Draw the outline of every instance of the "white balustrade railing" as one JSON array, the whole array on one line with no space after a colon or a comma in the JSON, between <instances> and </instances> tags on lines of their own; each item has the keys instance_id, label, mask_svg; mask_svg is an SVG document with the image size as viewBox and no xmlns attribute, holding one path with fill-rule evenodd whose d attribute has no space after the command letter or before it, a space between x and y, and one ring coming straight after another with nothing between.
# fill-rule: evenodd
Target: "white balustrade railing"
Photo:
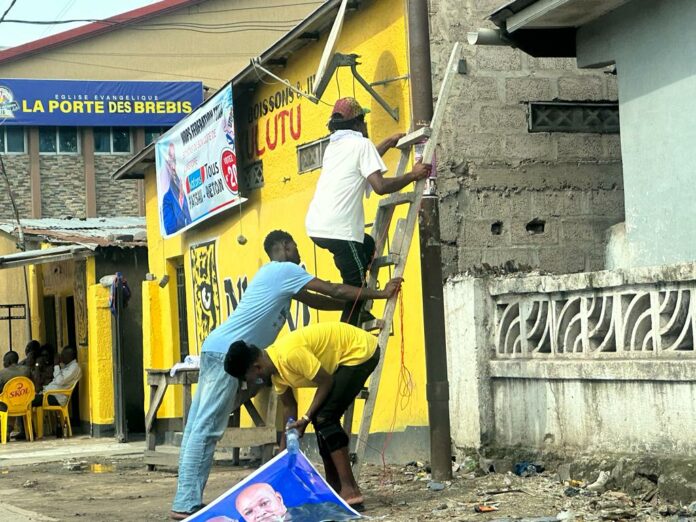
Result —
<instances>
[{"instance_id":1,"label":"white balustrade railing","mask_svg":"<svg viewBox=\"0 0 696 522\"><path fill-rule=\"evenodd\" d=\"M655 281L654 283L600 288L588 288L565 291L557 288L551 292L494 294L495 353L497 358L514 358L549 357L554 358L577 357L608 358L612 357L693 356L696 330L696 281Z\"/></svg>"}]
</instances>

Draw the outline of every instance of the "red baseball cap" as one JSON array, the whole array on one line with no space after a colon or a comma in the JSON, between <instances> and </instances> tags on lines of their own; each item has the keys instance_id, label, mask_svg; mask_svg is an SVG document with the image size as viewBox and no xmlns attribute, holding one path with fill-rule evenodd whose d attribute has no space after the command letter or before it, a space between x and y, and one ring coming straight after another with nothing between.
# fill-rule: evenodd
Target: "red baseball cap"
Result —
<instances>
[{"instance_id":1,"label":"red baseball cap","mask_svg":"<svg viewBox=\"0 0 696 522\"><path fill-rule=\"evenodd\" d=\"M347 97L337 100L333 108L331 118L345 121L354 119L362 115L369 113L370 109L362 107L356 99L351 97Z\"/></svg>"}]
</instances>

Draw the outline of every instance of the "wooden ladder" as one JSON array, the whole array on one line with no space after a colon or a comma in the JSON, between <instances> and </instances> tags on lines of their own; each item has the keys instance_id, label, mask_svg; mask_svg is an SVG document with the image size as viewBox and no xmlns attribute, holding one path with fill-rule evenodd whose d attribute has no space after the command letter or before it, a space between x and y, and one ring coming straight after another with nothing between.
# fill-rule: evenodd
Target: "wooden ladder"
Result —
<instances>
[{"instance_id":1,"label":"wooden ladder","mask_svg":"<svg viewBox=\"0 0 696 522\"><path fill-rule=\"evenodd\" d=\"M421 180L415 183L414 192L396 193L382 199L379 203L375 219L372 226L372 234L376 244L375 257L370 267L368 279L368 288L376 288L379 272L386 267L393 267L392 277L398 278L403 277L409 250L414 234L419 210L425 187L426 180ZM378 343L383 351L378 364L370 378L369 388L363 390L358 398L365 401L359 432L353 457L353 471L357 481L366 451L373 414L389 337L391 333L398 297L397 294L386 301L382 318L365 323L361 326L368 331L379 330ZM457 70L461 44L457 42L452 50L439 93L431 124L405 136L395 146L402 151L395 176L403 176L410 160L413 146L426 140L422 162L431 165L435 150L448 96ZM398 219L391 241L387 241L395 208L400 205L409 205L406 217ZM352 430L354 405L351 405L344 418L344 425L349 434ZM384 254L387 243L389 247L388 252Z\"/></svg>"}]
</instances>

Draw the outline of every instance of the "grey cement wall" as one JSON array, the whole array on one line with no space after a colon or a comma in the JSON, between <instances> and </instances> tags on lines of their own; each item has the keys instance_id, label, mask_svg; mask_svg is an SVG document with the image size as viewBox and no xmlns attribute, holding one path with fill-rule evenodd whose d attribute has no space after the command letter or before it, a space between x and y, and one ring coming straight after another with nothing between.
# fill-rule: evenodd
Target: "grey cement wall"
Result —
<instances>
[{"instance_id":1,"label":"grey cement wall","mask_svg":"<svg viewBox=\"0 0 696 522\"><path fill-rule=\"evenodd\" d=\"M81 218L86 216L85 197L84 161L81 155L40 155L41 202L42 218Z\"/></svg>"},{"instance_id":2,"label":"grey cement wall","mask_svg":"<svg viewBox=\"0 0 696 522\"><path fill-rule=\"evenodd\" d=\"M438 159L438 167L444 275L470 271L491 271L503 266L508 271L531 269L560 273L602 269L604 261L605 229L624 219L620 143L618 135L550 133L527 133L527 102L555 100L617 100L616 78L601 71L578 70L574 59L536 59L508 47L476 47L464 43L462 52L468 66L468 74L457 79L450 99ZM431 47L434 85L437 89L454 41L466 42L466 32L482 27L493 27L484 18L503 3L499 0L431 0ZM544 233L530 234L525 228L534 218L545 221ZM492 234L492 226L500 222L500 234Z\"/></svg>"},{"instance_id":3,"label":"grey cement wall","mask_svg":"<svg viewBox=\"0 0 696 522\"><path fill-rule=\"evenodd\" d=\"M100 155L95 155L95 167L97 210L97 215L101 217L128 216L139 216L137 182L133 180L124 180L115 182L111 180L112 173L129 159L128 155Z\"/></svg>"},{"instance_id":4,"label":"grey cement wall","mask_svg":"<svg viewBox=\"0 0 696 522\"><path fill-rule=\"evenodd\" d=\"M483 448L515 448L547 453L587 453L603 456L629 454L636 456L661 455L677 458L696 457L696 442L692 435L696 427L696 371L693 335L677 350L662 350L599 352L501 355L495 351L501 301L520 300L526 296L581 295L585 298L606 290L625 299L630 290L653 292L663 298L665 292L696 287L696 263L568 275L484 277L458 276L447 281L444 288L450 392L450 410L453 445L462 450ZM678 317L665 319L689 324L694 316Z\"/></svg>"},{"instance_id":5,"label":"grey cement wall","mask_svg":"<svg viewBox=\"0 0 696 522\"><path fill-rule=\"evenodd\" d=\"M696 197L696 185L693 178L695 157L696 129L692 121L696 110L696 35L693 30L693 21L696 17L696 3L689 0L635 0L578 31L578 63L582 66L594 66L610 62L616 62L619 85L622 144L626 201L626 232L631 265L640 266L696 260L696 215L693 210Z\"/></svg>"},{"instance_id":6,"label":"grey cement wall","mask_svg":"<svg viewBox=\"0 0 696 522\"><path fill-rule=\"evenodd\" d=\"M31 215L30 165L29 155L25 154L20 155L10 154L4 154L3 160L17 207L20 215L28 217ZM9 196L7 193L4 179L0 179L0 185L2 188L0 191L0 219L14 219L14 215Z\"/></svg>"}]
</instances>

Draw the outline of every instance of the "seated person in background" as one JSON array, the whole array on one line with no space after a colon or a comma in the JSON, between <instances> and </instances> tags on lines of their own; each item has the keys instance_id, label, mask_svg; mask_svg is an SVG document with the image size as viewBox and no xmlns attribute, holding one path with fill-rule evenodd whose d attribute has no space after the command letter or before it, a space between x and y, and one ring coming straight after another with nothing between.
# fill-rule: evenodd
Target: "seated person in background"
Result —
<instances>
[{"instance_id":1,"label":"seated person in background","mask_svg":"<svg viewBox=\"0 0 696 522\"><path fill-rule=\"evenodd\" d=\"M301 437L309 423L313 424L328 483L349 505L356 507L362 504L363 498L352 472L348 451L349 437L341 426L341 417L362 389L365 382L378 364L380 351L375 337L361 329L345 323L320 323L294 331L269 346L265 351L241 341L232 342L227 354L224 365L225 371L238 379L253 383L260 378L268 385L273 384L276 393L280 395L284 406L285 425L290 417L297 418L297 404L292 388L316 387L317 391L306 413L288 428L296 428ZM284 436L280 448L285 446Z\"/></svg>"},{"instance_id":2,"label":"seated person in background","mask_svg":"<svg viewBox=\"0 0 696 522\"><path fill-rule=\"evenodd\" d=\"M5 354L3 358L3 368L0 372L0 393L3 388L12 378L20 376L30 377L30 366L23 366L18 364L19 358L18 353L14 351L10 351ZM5 403L0 402L0 411L7 411L7 407Z\"/></svg>"},{"instance_id":3,"label":"seated person in background","mask_svg":"<svg viewBox=\"0 0 696 522\"><path fill-rule=\"evenodd\" d=\"M28 363L34 364L39 356L41 346L39 342L35 340L31 340L27 344L25 348L25 358L17 364L24 366L31 365Z\"/></svg>"},{"instance_id":4,"label":"seated person in background","mask_svg":"<svg viewBox=\"0 0 696 522\"><path fill-rule=\"evenodd\" d=\"M37 392L44 386L51 382L53 378L53 373L54 365L57 364L56 360L58 355L56 350L52 344L48 343L41 346L35 364L38 385Z\"/></svg>"},{"instance_id":5,"label":"seated person in background","mask_svg":"<svg viewBox=\"0 0 696 522\"><path fill-rule=\"evenodd\" d=\"M43 401L43 394L51 390L68 389L78 382L81 376L81 370L76 359L76 349L70 346L66 346L62 351L59 358L56 354L53 369L53 378L48 384L44 386L40 393L37 392L36 397L32 404L39 407ZM49 395L48 402L51 405L65 405L68 400L68 396L60 394L58 395Z\"/></svg>"}]
</instances>

